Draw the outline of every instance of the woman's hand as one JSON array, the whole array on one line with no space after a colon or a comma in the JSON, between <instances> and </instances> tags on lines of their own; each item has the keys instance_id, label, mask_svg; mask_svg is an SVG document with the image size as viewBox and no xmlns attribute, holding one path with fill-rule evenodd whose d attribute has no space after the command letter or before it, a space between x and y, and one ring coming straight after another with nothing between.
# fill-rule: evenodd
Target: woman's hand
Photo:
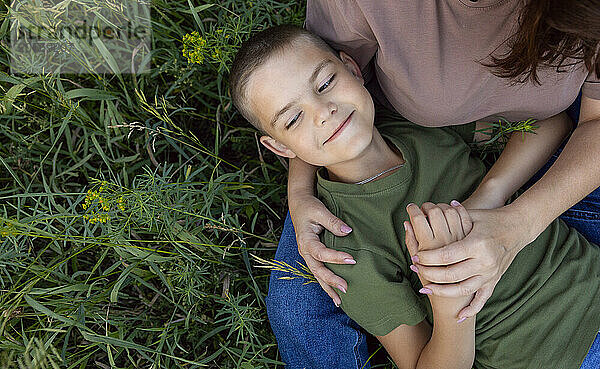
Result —
<instances>
[{"instance_id":1,"label":"woman's hand","mask_svg":"<svg viewBox=\"0 0 600 369\"><path fill-rule=\"evenodd\" d=\"M347 282L329 270L323 263L346 264L356 264L351 254L330 249L320 242L319 235L325 228L337 236L345 236L353 230L328 210L322 202L312 195L297 195L294 202L289 203L290 215L294 226L299 253L304 259L306 264L321 286L338 307L342 300L335 291L334 287L345 293L347 288Z\"/></svg>"},{"instance_id":2,"label":"woman's hand","mask_svg":"<svg viewBox=\"0 0 600 369\"><path fill-rule=\"evenodd\" d=\"M501 208L489 210L469 210L473 223L473 227L471 231L464 239L435 250L420 250L416 255L418 259L416 263L420 277L433 282L423 287L430 290L435 296L452 297L468 295L476 292L475 296L469 305L459 312L459 318L471 317L477 314L491 295L497 283L513 261L517 253L526 245L538 237L527 232L531 228L524 221L524 216L519 216L510 205ZM460 204L453 202L453 207Z\"/></svg>"},{"instance_id":3,"label":"woman's hand","mask_svg":"<svg viewBox=\"0 0 600 369\"><path fill-rule=\"evenodd\" d=\"M463 206L452 206L445 204L435 204L428 202L419 207L413 204L407 205L407 210L410 220L404 223L406 231L406 245L412 257L422 250L434 250L449 244L463 239L472 230L472 221L468 212ZM428 291L423 289L419 292L428 294L435 316L439 319L451 319L461 323L464 319L457 320L459 311L472 300L474 294L450 298L433 295ZM432 282L424 277L415 266L411 266L411 270L418 273L422 285L426 286ZM440 323L434 317L434 322Z\"/></svg>"}]
</instances>

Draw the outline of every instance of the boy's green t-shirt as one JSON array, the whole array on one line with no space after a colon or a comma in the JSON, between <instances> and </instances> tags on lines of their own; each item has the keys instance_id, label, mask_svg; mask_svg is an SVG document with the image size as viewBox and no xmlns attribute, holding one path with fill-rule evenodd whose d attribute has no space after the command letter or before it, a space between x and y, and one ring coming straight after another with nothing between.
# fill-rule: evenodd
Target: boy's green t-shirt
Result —
<instances>
[{"instance_id":1,"label":"boy's green t-shirt","mask_svg":"<svg viewBox=\"0 0 600 369\"><path fill-rule=\"evenodd\" d=\"M409 219L405 209L408 203L464 201L484 177L485 169L480 160L470 155L470 150L457 131L449 128L428 128L401 121L377 124L381 135L394 143L403 154L406 164L387 177L360 185L328 181L325 167L317 172L317 195L333 213L353 228L353 232L343 237L337 237L327 231L320 235L326 247L350 253L357 260L355 265L326 264L332 271L348 282L347 294L341 293L342 309L354 320L371 334L383 336L402 324L414 325L426 319L432 324L432 315L428 297L417 292L422 286L416 274L410 270L410 256L406 248L403 222ZM534 242L520 252L497 285L493 293L476 319L476 368L579 368L600 327L600 249L557 218Z\"/></svg>"}]
</instances>

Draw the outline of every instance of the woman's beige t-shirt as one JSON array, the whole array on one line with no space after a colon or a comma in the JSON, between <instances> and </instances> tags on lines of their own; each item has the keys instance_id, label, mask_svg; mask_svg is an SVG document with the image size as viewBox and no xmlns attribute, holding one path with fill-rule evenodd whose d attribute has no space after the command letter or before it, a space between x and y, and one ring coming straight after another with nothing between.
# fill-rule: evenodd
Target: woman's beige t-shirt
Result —
<instances>
[{"instance_id":1,"label":"woman's beige t-shirt","mask_svg":"<svg viewBox=\"0 0 600 369\"><path fill-rule=\"evenodd\" d=\"M368 68L370 60L374 58L374 71L382 91L391 105L407 119L424 126L442 126L462 124L478 120L495 121L500 117L513 121L531 118L544 119L563 111L574 101L583 86L583 95L593 99L600 99L600 80L587 70L583 62L564 68L566 73L557 73L556 68L543 68L537 73L542 86L529 82L510 86L510 80L494 76L489 68L482 65L477 61L490 62L489 54L502 55L510 49L505 41L517 30L519 12L523 4L522 0L307 0L306 28L322 37L338 50L346 51L358 62L367 79L373 71Z\"/></svg>"}]
</instances>

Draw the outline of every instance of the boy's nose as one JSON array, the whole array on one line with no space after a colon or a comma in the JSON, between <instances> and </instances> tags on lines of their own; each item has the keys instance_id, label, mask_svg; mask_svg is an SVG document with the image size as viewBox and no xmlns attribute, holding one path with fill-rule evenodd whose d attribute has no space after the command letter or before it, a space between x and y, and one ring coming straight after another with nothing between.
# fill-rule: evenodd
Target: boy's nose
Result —
<instances>
[{"instance_id":1,"label":"boy's nose","mask_svg":"<svg viewBox=\"0 0 600 369\"><path fill-rule=\"evenodd\" d=\"M325 123L329 121L332 116L336 113L338 109L336 104L332 102L327 102L320 110L316 121L317 125L325 125Z\"/></svg>"}]
</instances>

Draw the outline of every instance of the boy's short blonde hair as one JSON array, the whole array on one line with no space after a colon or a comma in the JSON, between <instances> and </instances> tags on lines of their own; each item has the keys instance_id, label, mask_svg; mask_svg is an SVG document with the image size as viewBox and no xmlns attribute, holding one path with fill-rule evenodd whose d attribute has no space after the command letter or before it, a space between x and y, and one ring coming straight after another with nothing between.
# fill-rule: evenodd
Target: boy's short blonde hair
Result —
<instances>
[{"instance_id":1,"label":"boy's short blonde hair","mask_svg":"<svg viewBox=\"0 0 600 369\"><path fill-rule=\"evenodd\" d=\"M337 57L336 52L323 40L318 36L300 27L292 25L279 25L264 30L257 33L244 42L238 51L232 64L229 77L229 85L233 104L247 120L263 134L268 135L263 128L261 124L251 110L246 91L247 84L253 72L275 54L284 51L287 47L291 47L293 43L299 40L307 41L318 47L331 52Z\"/></svg>"}]
</instances>

